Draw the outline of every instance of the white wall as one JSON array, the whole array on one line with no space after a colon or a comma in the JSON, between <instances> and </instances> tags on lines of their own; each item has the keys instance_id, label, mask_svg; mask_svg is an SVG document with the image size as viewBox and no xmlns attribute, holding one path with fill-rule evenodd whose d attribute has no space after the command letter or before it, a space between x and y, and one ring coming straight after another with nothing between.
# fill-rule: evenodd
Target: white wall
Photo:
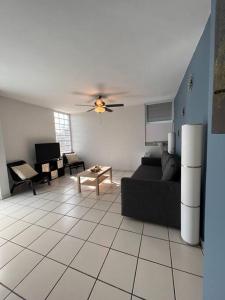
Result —
<instances>
[{"instance_id":1,"label":"white wall","mask_svg":"<svg viewBox=\"0 0 225 300\"><path fill-rule=\"evenodd\" d=\"M54 118L52 110L6 98L0 97L0 117L1 121L5 148L6 158L7 162L23 159L32 164L35 162L35 143L48 142L55 142Z\"/></svg>"},{"instance_id":2,"label":"white wall","mask_svg":"<svg viewBox=\"0 0 225 300\"><path fill-rule=\"evenodd\" d=\"M9 184L7 172L6 161L5 151L4 144L3 135L2 131L1 122L0 123L0 199L3 199L9 196L10 194L9 188Z\"/></svg>"},{"instance_id":3,"label":"white wall","mask_svg":"<svg viewBox=\"0 0 225 300\"><path fill-rule=\"evenodd\" d=\"M144 155L145 149L145 116L144 105L140 105L136 106L131 106L123 108L115 108L113 113L108 113L98 114L94 112L79 114L71 116L72 138L74 151L78 153L79 156L83 158L88 165L98 164L103 165L111 165L114 169L125 170L135 170L140 164L141 157Z\"/></svg>"},{"instance_id":4,"label":"white wall","mask_svg":"<svg viewBox=\"0 0 225 300\"><path fill-rule=\"evenodd\" d=\"M161 122L148 122L146 125L146 141L147 143L152 142L164 142L168 140L168 133L173 131L173 122L171 121L165 121Z\"/></svg>"}]
</instances>

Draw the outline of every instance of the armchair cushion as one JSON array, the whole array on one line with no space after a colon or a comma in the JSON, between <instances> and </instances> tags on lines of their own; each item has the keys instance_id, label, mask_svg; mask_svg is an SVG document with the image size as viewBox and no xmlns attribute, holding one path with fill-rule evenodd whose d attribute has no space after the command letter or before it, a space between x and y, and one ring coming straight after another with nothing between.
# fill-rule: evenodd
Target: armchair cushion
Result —
<instances>
[{"instance_id":1,"label":"armchair cushion","mask_svg":"<svg viewBox=\"0 0 225 300\"><path fill-rule=\"evenodd\" d=\"M12 169L22 181L23 180L29 179L39 174L28 164L26 163L16 166L13 166Z\"/></svg>"},{"instance_id":2,"label":"armchair cushion","mask_svg":"<svg viewBox=\"0 0 225 300\"><path fill-rule=\"evenodd\" d=\"M69 154L65 154L68 162L68 164L72 164L78 161L79 161L79 160L78 156L74 153L67 153Z\"/></svg>"}]
</instances>

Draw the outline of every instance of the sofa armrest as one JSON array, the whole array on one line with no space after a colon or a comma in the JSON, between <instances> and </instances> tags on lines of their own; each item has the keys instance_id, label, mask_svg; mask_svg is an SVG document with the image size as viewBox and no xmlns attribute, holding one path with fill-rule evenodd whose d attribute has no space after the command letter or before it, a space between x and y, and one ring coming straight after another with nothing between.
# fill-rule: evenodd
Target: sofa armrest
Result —
<instances>
[{"instance_id":1,"label":"sofa armrest","mask_svg":"<svg viewBox=\"0 0 225 300\"><path fill-rule=\"evenodd\" d=\"M161 166L161 158L147 157L142 157L141 161L142 165L146 165L157 166Z\"/></svg>"}]
</instances>

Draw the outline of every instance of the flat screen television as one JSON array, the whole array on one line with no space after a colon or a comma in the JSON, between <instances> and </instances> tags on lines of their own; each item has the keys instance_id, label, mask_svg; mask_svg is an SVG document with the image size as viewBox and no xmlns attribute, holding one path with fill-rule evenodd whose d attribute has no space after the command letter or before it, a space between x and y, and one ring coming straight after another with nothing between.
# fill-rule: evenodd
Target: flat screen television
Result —
<instances>
[{"instance_id":1,"label":"flat screen television","mask_svg":"<svg viewBox=\"0 0 225 300\"><path fill-rule=\"evenodd\" d=\"M39 144L35 144L36 158L36 160L38 163L52 160L60 157L60 144L58 143L41 143Z\"/></svg>"}]
</instances>

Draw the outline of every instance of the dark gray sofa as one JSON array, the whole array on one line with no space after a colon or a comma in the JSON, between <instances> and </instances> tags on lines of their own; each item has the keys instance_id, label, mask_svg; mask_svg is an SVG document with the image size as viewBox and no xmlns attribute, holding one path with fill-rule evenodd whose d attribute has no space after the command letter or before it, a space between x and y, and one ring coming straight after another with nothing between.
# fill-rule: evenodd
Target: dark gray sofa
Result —
<instances>
[{"instance_id":1,"label":"dark gray sofa","mask_svg":"<svg viewBox=\"0 0 225 300\"><path fill-rule=\"evenodd\" d=\"M181 215L180 208L180 161L177 156L168 154L168 152L163 152L162 157L160 158L143 157L141 165L130 178L122 178L121 185L122 215L154 223L171 227L180 228L180 219Z\"/></svg>"}]
</instances>

